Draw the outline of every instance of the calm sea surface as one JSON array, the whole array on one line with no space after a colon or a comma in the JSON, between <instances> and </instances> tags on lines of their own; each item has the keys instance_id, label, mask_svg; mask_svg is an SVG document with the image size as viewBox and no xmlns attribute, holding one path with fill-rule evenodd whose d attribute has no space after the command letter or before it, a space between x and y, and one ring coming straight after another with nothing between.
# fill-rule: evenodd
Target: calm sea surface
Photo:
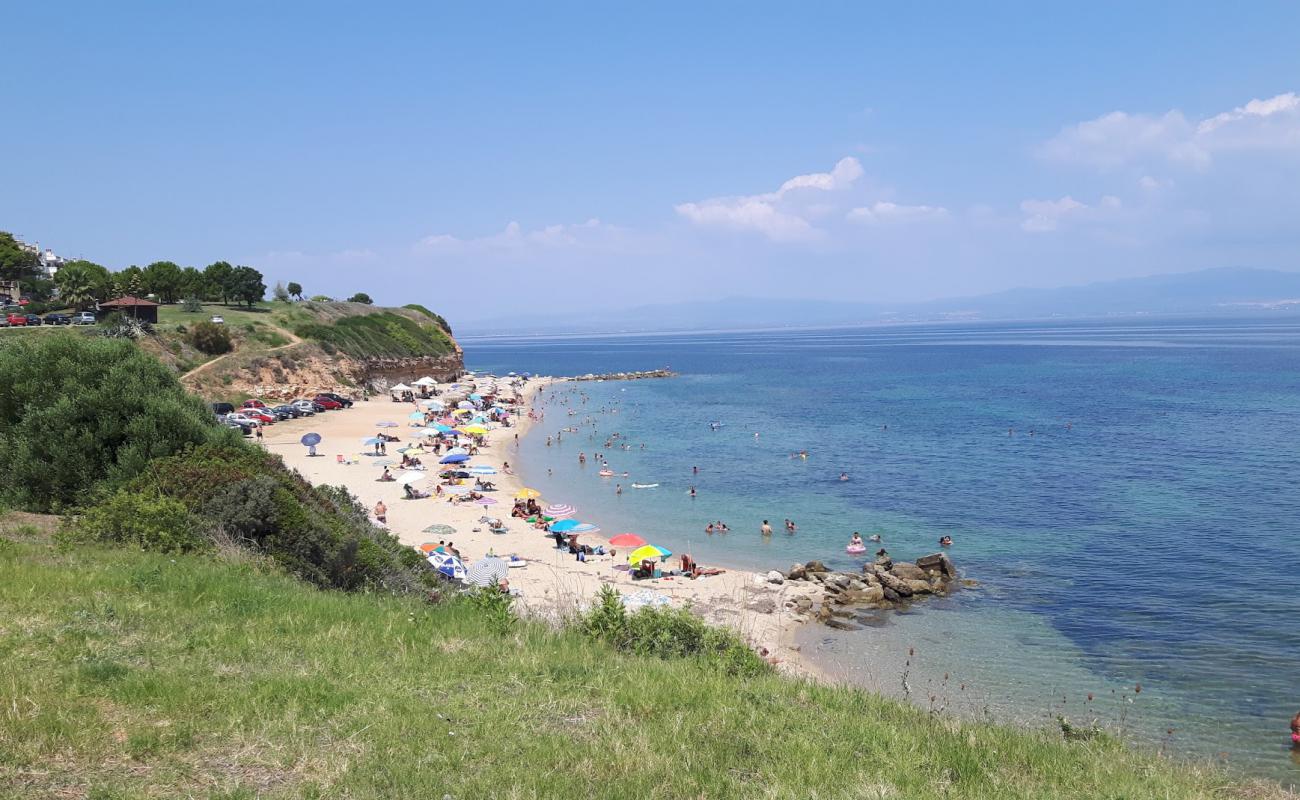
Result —
<instances>
[{"instance_id":1,"label":"calm sea surface","mask_svg":"<svg viewBox=\"0 0 1300 800\"><path fill-rule=\"evenodd\" d=\"M518 458L523 473L553 501L570 502L607 533L630 530L680 553L686 546L704 563L780 568L815 557L842 569L856 566L843 547L851 532L880 533L892 556L910 559L934 551L940 534L953 536L952 558L979 587L893 615L863 631L840 633L809 625L801 634L804 653L845 679L953 712L1042 722L1100 723L1185 756L1223 758L1240 769L1293 783L1300 780L1300 762L1288 751L1287 721L1300 707L1300 318L1246 320L951 325L740 333L464 340L469 368L560 375L670 367L682 374L676 379L573 384L553 392L544 420L522 444ZM595 450L629 478L599 479ZM709 520L726 520L731 534L704 536ZM757 533L764 518L779 531L766 542ZM545 438L571 425L579 429L548 445ZM794 537L780 533L786 517L799 525ZM630 483L659 483L656 489L633 490Z\"/></svg>"}]
</instances>

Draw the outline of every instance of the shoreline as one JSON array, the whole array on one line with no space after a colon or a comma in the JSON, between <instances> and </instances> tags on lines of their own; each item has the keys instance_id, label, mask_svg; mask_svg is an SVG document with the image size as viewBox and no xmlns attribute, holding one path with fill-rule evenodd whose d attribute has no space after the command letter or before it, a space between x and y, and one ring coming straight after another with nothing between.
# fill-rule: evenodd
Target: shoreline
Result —
<instances>
[{"instance_id":1,"label":"shoreline","mask_svg":"<svg viewBox=\"0 0 1300 800\"><path fill-rule=\"evenodd\" d=\"M511 428L493 427L474 463L496 467L494 505L455 504L442 497L405 501L398 483L375 481L382 471L375 461L400 461L400 456L374 457L360 441L376 432L378 421L396 421L399 427L389 429L403 447L411 441L405 417L415 406L381 397L357 401L351 409L280 422L266 432L264 446L313 483L342 484L369 510L381 499L388 507L388 531L412 547L445 539L456 546L467 565L487 554L515 554L528 561L527 566L510 570L510 583L522 612L557 624L582 612L603 585L612 585L629 598L647 591L666 597L673 606L684 606L709 623L728 627L769 658L783 674L832 682L801 653L793 634L812 619L788 608L797 596L810 596L814 604L821 602L820 586L802 582L769 583L761 572L722 565L722 574L694 579L678 576L634 581L627 571L614 568L625 563L621 548L618 556L593 556L581 563L521 519L508 517L515 494L528 485L513 463L508 473L502 467L518 453L518 445L537 422L529 415L537 395L569 378L537 377L528 381L520 393L522 414L513 418ZM318 457L310 458L298 438L310 431L322 434ZM493 534L479 520L483 517L500 517L506 524L507 534ZM583 543L606 544L615 531L583 535ZM425 533L434 524L453 526L455 533ZM566 497L543 496L539 503L566 502Z\"/></svg>"}]
</instances>

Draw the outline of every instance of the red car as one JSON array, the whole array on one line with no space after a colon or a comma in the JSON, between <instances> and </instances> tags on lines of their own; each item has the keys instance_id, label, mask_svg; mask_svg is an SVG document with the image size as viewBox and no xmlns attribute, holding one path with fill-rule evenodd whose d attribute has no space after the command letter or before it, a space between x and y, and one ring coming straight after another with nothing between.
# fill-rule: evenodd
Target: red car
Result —
<instances>
[{"instance_id":1,"label":"red car","mask_svg":"<svg viewBox=\"0 0 1300 800\"><path fill-rule=\"evenodd\" d=\"M242 413L248 417L259 421L265 424L272 424L276 422L278 418L274 415L257 408L245 408Z\"/></svg>"},{"instance_id":2,"label":"red car","mask_svg":"<svg viewBox=\"0 0 1300 800\"><path fill-rule=\"evenodd\" d=\"M7 315L7 321L10 326L27 326L27 318L25 314L12 313Z\"/></svg>"},{"instance_id":3,"label":"red car","mask_svg":"<svg viewBox=\"0 0 1300 800\"><path fill-rule=\"evenodd\" d=\"M241 407L248 409L257 408L259 409L267 407L262 401L255 399L245 400Z\"/></svg>"},{"instance_id":4,"label":"red car","mask_svg":"<svg viewBox=\"0 0 1300 800\"><path fill-rule=\"evenodd\" d=\"M311 401L328 410L333 410L343 408L342 404L335 400L323 395L318 395Z\"/></svg>"}]
</instances>

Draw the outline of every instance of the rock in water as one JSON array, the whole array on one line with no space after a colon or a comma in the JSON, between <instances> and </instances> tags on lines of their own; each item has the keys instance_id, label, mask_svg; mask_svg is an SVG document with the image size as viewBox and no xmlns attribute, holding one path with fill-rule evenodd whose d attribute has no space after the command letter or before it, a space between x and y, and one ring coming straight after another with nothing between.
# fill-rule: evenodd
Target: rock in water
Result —
<instances>
[{"instance_id":1,"label":"rock in water","mask_svg":"<svg viewBox=\"0 0 1300 800\"><path fill-rule=\"evenodd\" d=\"M907 562L895 562L890 570L893 575L904 580L926 580L928 577L925 570L915 564Z\"/></svg>"},{"instance_id":2,"label":"rock in water","mask_svg":"<svg viewBox=\"0 0 1300 800\"><path fill-rule=\"evenodd\" d=\"M959 575L955 566L945 553L935 553L916 559L916 565L927 572L937 572L948 580L957 580Z\"/></svg>"}]
</instances>

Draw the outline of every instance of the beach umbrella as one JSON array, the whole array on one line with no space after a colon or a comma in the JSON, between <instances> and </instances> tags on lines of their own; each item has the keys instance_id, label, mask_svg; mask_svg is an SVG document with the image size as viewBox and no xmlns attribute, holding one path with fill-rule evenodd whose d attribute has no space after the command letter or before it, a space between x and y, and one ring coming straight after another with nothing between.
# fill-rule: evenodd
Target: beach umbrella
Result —
<instances>
[{"instance_id":1,"label":"beach umbrella","mask_svg":"<svg viewBox=\"0 0 1300 800\"><path fill-rule=\"evenodd\" d=\"M493 505L498 503L498 501L491 497L484 496L474 501L476 503L485 506Z\"/></svg>"},{"instance_id":2,"label":"beach umbrella","mask_svg":"<svg viewBox=\"0 0 1300 800\"><path fill-rule=\"evenodd\" d=\"M410 485L427 478L428 474L424 472L416 471L402 473L402 474L396 477L396 482L405 485Z\"/></svg>"},{"instance_id":3,"label":"beach umbrella","mask_svg":"<svg viewBox=\"0 0 1300 800\"><path fill-rule=\"evenodd\" d=\"M408 415L408 419L415 421L423 421L425 417L424 412L412 412Z\"/></svg>"},{"instance_id":4,"label":"beach umbrella","mask_svg":"<svg viewBox=\"0 0 1300 800\"><path fill-rule=\"evenodd\" d=\"M431 377L425 376L414 382L418 386L431 386L436 385L436 381Z\"/></svg>"},{"instance_id":5,"label":"beach umbrella","mask_svg":"<svg viewBox=\"0 0 1300 800\"><path fill-rule=\"evenodd\" d=\"M377 437L370 437L362 438L361 443L364 445L371 446L379 443L385 441Z\"/></svg>"},{"instance_id":6,"label":"beach umbrella","mask_svg":"<svg viewBox=\"0 0 1300 800\"><path fill-rule=\"evenodd\" d=\"M446 464L455 464L462 463L469 460L470 456L463 454L455 454L451 455L448 455L441 458L439 463Z\"/></svg>"},{"instance_id":7,"label":"beach umbrella","mask_svg":"<svg viewBox=\"0 0 1300 800\"><path fill-rule=\"evenodd\" d=\"M566 504L550 504L544 510L546 515L558 518L569 516L577 512L573 506Z\"/></svg>"},{"instance_id":8,"label":"beach umbrella","mask_svg":"<svg viewBox=\"0 0 1300 800\"><path fill-rule=\"evenodd\" d=\"M448 536L453 535L457 532L454 527L444 524L434 524L422 530L423 532L432 534L438 536Z\"/></svg>"},{"instance_id":9,"label":"beach umbrella","mask_svg":"<svg viewBox=\"0 0 1300 800\"><path fill-rule=\"evenodd\" d=\"M442 488L442 492L447 495L463 495L467 494L471 491L470 487L461 485L443 486Z\"/></svg>"},{"instance_id":10,"label":"beach umbrella","mask_svg":"<svg viewBox=\"0 0 1300 800\"><path fill-rule=\"evenodd\" d=\"M628 563L635 566L640 564L642 560L658 560L670 557L672 553L666 549L654 545L648 544L637 548L630 553L628 557Z\"/></svg>"},{"instance_id":11,"label":"beach umbrella","mask_svg":"<svg viewBox=\"0 0 1300 800\"><path fill-rule=\"evenodd\" d=\"M410 391L412 387L406 385L401 383L399 383L389 388L389 392L399 392Z\"/></svg>"},{"instance_id":12,"label":"beach umbrella","mask_svg":"<svg viewBox=\"0 0 1300 800\"><path fill-rule=\"evenodd\" d=\"M427 453L420 446L410 446L398 451L405 455L423 455Z\"/></svg>"},{"instance_id":13,"label":"beach umbrella","mask_svg":"<svg viewBox=\"0 0 1300 800\"><path fill-rule=\"evenodd\" d=\"M469 584L483 587L496 585L508 577L509 569L507 562L500 558L488 556L477 561L467 569L465 579Z\"/></svg>"},{"instance_id":14,"label":"beach umbrella","mask_svg":"<svg viewBox=\"0 0 1300 800\"><path fill-rule=\"evenodd\" d=\"M303 435L299 441L305 446L311 447L320 443L322 438L318 433L311 432Z\"/></svg>"},{"instance_id":15,"label":"beach umbrella","mask_svg":"<svg viewBox=\"0 0 1300 800\"><path fill-rule=\"evenodd\" d=\"M427 555L436 551L439 546L431 542L425 542L420 545L419 548L423 553Z\"/></svg>"},{"instance_id":16,"label":"beach umbrella","mask_svg":"<svg viewBox=\"0 0 1300 800\"><path fill-rule=\"evenodd\" d=\"M475 393L471 393L468 398L473 401L478 401L482 400L482 395Z\"/></svg>"},{"instance_id":17,"label":"beach umbrella","mask_svg":"<svg viewBox=\"0 0 1300 800\"><path fill-rule=\"evenodd\" d=\"M458 558L447 553L436 552L429 555L427 560L437 571L450 578L462 581L466 579L467 571L463 562Z\"/></svg>"},{"instance_id":18,"label":"beach umbrella","mask_svg":"<svg viewBox=\"0 0 1300 800\"><path fill-rule=\"evenodd\" d=\"M460 416L465 416L470 415L474 412L467 408L459 408L451 412L455 415Z\"/></svg>"},{"instance_id":19,"label":"beach umbrella","mask_svg":"<svg viewBox=\"0 0 1300 800\"><path fill-rule=\"evenodd\" d=\"M441 433L449 433L455 431L452 427L448 425L439 423L434 423L436 424L430 426Z\"/></svg>"},{"instance_id":20,"label":"beach umbrella","mask_svg":"<svg viewBox=\"0 0 1300 800\"><path fill-rule=\"evenodd\" d=\"M575 529L584 524L576 520L566 519L554 523L550 529L553 532L565 533L572 532L576 532Z\"/></svg>"},{"instance_id":21,"label":"beach umbrella","mask_svg":"<svg viewBox=\"0 0 1300 800\"><path fill-rule=\"evenodd\" d=\"M622 533L616 535L609 540L610 545L621 547L629 547L636 548L648 544L645 540L637 534L631 533Z\"/></svg>"},{"instance_id":22,"label":"beach umbrella","mask_svg":"<svg viewBox=\"0 0 1300 800\"><path fill-rule=\"evenodd\" d=\"M441 432L434 428L429 427L416 430L415 435L426 436L435 436L440 435Z\"/></svg>"},{"instance_id":23,"label":"beach umbrella","mask_svg":"<svg viewBox=\"0 0 1300 800\"><path fill-rule=\"evenodd\" d=\"M397 462L390 459L378 459L370 462L372 466L379 467L384 467L391 466Z\"/></svg>"},{"instance_id":24,"label":"beach umbrella","mask_svg":"<svg viewBox=\"0 0 1300 800\"><path fill-rule=\"evenodd\" d=\"M568 531L571 533L592 533L599 532L599 527L590 523L579 523Z\"/></svg>"},{"instance_id":25,"label":"beach umbrella","mask_svg":"<svg viewBox=\"0 0 1300 800\"><path fill-rule=\"evenodd\" d=\"M541 497L541 492L535 489L529 488L522 488L516 495L516 499L535 499Z\"/></svg>"},{"instance_id":26,"label":"beach umbrella","mask_svg":"<svg viewBox=\"0 0 1300 800\"><path fill-rule=\"evenodd\" d=\"M458 410L472 410L474 407L473 403L467 400L462 400L457 403Z\"/></svg>"},{"instance_id":27,"label":"beach umbrella","mask_svg":"<svg viewBox=\"0 0 1300 800\"><path fill-rule=\"evenodd\" d=\"M398 423L390 421L381 421L376 424L377 427L386 428L398 427Z\"/></svg>"},{"instance_id":28,"label":"beach umbrella","mask_svg":"<svg viewBox=\"0 0 1300 800\"><path fill-rule=\"evenodd\" d=\"M451 456L452 455L468 455L468 451L464 448L459 447L455 447L446 451L445 455Z\"/></svg>"},{"instance_id":29,"label":"beach umbrella","mask_svg":"<svg viewBox=\"0 0 1300 800\"><path fill-rule=\"evenodd\" d=\"M468 467L468 472L476 476L489 476L497 474L497 470L491 466L485 465L477 465Z\"/></svg>"},{"instance_id":30,"label":"beach umbrella","mask_svg":"<svg viewBox=\"0 0 1300 800\"><path fill-rule=\"evenodd\" d=\"M460 432L472 435L483 435L489 432L488 430L480 424L471 424L460 429Z\"/></svg>"}]
</instances>

